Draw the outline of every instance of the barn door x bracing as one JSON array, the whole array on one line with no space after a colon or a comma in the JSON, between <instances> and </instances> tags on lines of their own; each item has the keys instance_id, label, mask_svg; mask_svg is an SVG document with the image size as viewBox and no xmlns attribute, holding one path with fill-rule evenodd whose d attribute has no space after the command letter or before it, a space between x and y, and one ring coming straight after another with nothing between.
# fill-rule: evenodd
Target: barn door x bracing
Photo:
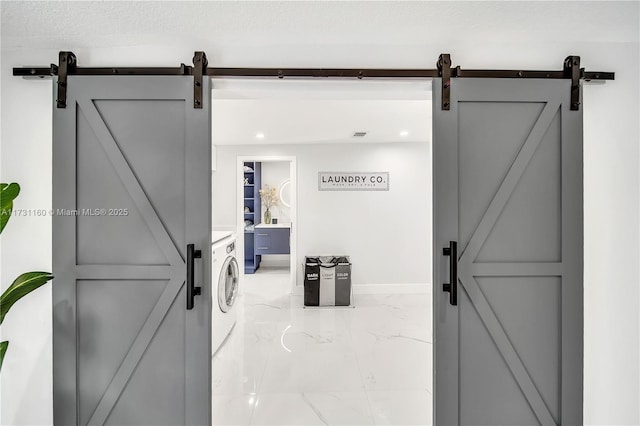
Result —
<instances>
[{"instance_id":1,"label":"barn door x bracing","mask_svg":"<svg viewBox=\"0 0 640 426\"><path fill-rule=\"evenodd\" d=\"M451 85L451 110L441 110L441 79L434 79L434 129L433 150L434 172L434 232L435 424L440 425L582 425L582 338L583 334L582 239L582 111L570 110L571 81L567 80L459 79Z\"/></svg>"},{"instance_id":2,"label":"barn door x bracing","mask_svg":"<svg viewBox=\"0 0 640 426\"><path fill-rule=\"evenodd\" d=\"M53 220L54 420L56 425L160 425L210 424L210 250L210 104L208 80L203 82L203 109L193 109L193 76L68 76L67 108L54 108L53 173ZM192 309L187 309L186 281L189 243L203 255L194 261L195 285L202 286L202 295L196 296Z\"/></svg>"}]
</instances>

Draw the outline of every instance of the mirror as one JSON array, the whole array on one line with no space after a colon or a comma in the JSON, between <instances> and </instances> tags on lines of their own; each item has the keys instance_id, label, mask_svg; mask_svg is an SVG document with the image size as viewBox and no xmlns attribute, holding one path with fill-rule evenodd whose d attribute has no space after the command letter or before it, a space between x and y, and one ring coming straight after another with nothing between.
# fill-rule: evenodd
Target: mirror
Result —
<instances>
[{"instance_id":1,"label":"mirror","mask_svg":"<svg viewBox=\"0 0 640 426\"><path fill-rule=\"evenodd\" d=\"M280 184L279 191L279 197L283 205L287 207L290 207L291 196L290 187L290 179L286 180Z\"/></svg>"}]
</instances>

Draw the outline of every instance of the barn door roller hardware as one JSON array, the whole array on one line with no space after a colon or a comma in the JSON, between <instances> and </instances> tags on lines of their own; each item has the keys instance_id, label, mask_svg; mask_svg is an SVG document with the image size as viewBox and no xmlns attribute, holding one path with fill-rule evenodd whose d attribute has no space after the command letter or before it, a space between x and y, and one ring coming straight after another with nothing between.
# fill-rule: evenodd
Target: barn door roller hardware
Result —
<instances>
[{"instance_id":1,"label":"barn door roller hardware","mask_svg":"<svg viewBox=\"0 0 640 426\"><path fill-rule=\"evenodd\" d=\"M437 62L437 69L368 69L304 68L209 68L205 52L194 52L194 67L182 65L176 68L146 67L132 68L88 68L78 67L75 55L71 52L60 52L59 64L48 67L26 67L13 69L13 75L27 78L32 77L41 77L58 76L58 89L57 104L58 108L66 108L66 94L69 75L194 75L194 108L202 108L202 79L205 75L211 77L270 77L282 79L289 77L315 77L369 79L384 78L442 78L442 110L449 110L452 79L462 78L571 79L571 110L580 110L580 80L614 80L615 76L614 72L588 72L580 67L580 56L570 56L565 59L562 70L544 71L520 70L462 70L460 66L452 67L450 54L441 54Z\"/></svg>"},{"instance_id":2,"label":"barn door roller hardware","mask_svg":"<svg viewBox=\"0 0 640 426\"><path fill-rule=\"evenodd\" d=\"M584 69L580 69L580 56L568 56L565 60L564 65L564 69L565 75L570 76L572 82L571 87L571 99L570 110L579 110L580 88L580 78L581 72L584 72Z\"/></svg>"},{"instance_id":3,"label":"barn door roller hardware","mask_svg":"<svg viewBox=\"0 0 640 426\"><path fill-rule=\"evenodd\" d=\"M441 106L442 110L450 110L450 96L451 74L451 63L450 54L441 54L437 63L437 67L441 78L442 89L442 93Z\"/></svg>"},{"instance_id":4,"label":"barn door roller hardware","mask_svg":"<svg viewBox=\"0 0 640 426\"><path fill-rule=\"evenodd\" d=\"M201 51L196 51L193 60L194 65L193 69L194 83L194 108L198 109L202 109L202 83L203 75L206 75L208 62L205 53Z\"/></svg>"},{"instance_id":5,"label":"barn door roller hardware","mask_svg":"<svg viewBox=\"0 0 640 426\"><path fill-rule=\"evenodd\" d=\"M59 78L57 84L58 86L56 103L58 108L66 108L67 77L71 72L72 74L76 67L76 56L71 52L63 52L59 52L59 64L57 68ZM51 66L52 71L55 66Z\"/></svg>"}]
</instances>

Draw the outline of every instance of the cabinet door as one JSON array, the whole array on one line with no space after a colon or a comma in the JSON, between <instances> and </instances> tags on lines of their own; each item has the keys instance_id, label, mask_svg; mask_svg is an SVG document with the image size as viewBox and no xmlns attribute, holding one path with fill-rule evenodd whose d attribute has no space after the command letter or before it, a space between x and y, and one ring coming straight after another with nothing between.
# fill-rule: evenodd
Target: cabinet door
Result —
<instances>
[{"instance_id":1,"label":"cabinet door","mask_svg":"<svg viewBox=\"0 0 640 426\"><path fill-rule=\"evenodd\" d=\"M260 229L256 231L256 254L290 254L290 248L289 243L290 229L288 228L269 228L265 229Z\"/></svg>"},{"instance_id":2,"label":"cabinet door","mask_svg":"<svg viewBox=\"0 0 640 426\"><path fill-rule=\"evenodd\" d=\"M255 248L256 254L269 254L269 249L271 245L271 237L270 233L268 229L259 229L261 230L256 230L255 235Z\"/></svg>"}]
</instances>

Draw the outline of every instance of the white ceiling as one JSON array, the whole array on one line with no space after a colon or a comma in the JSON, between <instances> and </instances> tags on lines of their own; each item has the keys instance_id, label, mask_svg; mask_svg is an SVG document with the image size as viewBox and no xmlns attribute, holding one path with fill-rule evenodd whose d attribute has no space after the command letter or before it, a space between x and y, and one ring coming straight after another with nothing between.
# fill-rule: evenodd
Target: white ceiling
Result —
<instances>
[{"instance_id":1,"label":"white ceiling","mask_svg":"<svg viewBox=\"0 0 640 426\"><path fill-rule=\"evenodd\" d=\"M276 100L214 100L213 105L213 143L217 145L242 144L339 143L426 142L430 140L431 126L431 102L415 100ZM352 137L355 131L362 131L368 133L363 137ZM259 139L255 136L261 132L265 138ZM401 131L409 132L405 137L400 135Z\"/></svg>"},{"instance_id":2,"label":"white ceiling","mask_svg":"<svg viewBox=\"0 0 640 426\"><path fill-rule=\"evenodd\" d=\"M215 145L244 144L345 143L427 142L431 140L431 81L387 81L356 82L328 80L250 80L214 79L212 110L213 117L212 136ZM353 137L353 132L366 132L365 137ZM263 138L256 138L257 133L264 134Z\"/></svg>"},{"instance_id":3,"label":"white ceiling","mask_svg":"<svg viewBox=\"0 0 640 426\"><path fill-rule=\"evenodd\" d=\"M376 1L372 2L352 1L210 1L206 2L142 1L0 1L2 49L34 49L85 50L78 61L91 61L92 49L114 47L157 46L169 53L171 46L188 46L186 51L205 50L211 61L226 66L247 66L234 60L234 52L250 46L255 63L271 63L268 52L278 49L297 66L317 67L316 46L335 46L338 64L350 63L351 58L339 52L360 51L359 46L382 55L395 51L397 46L413 46L416 52L424 51L425 44L442 43L442 52L455 43L470 43L613 42L639 42L639 2L530 1L526 2L502 1ZM219 144L276 143L429 141L430 137L430 86L424 82L368 84L325 80L321 83L280 81L277 87L261 82L240 84L217 82L214 92L214 141ZM126 59L155 66L152 54ZM351 138L353 131L368 131L364 139ZM375 67L380 58L374 58L358 66ZM108 65L118 64L118 59L107 56ZM263 141L255 138L257 131L265 134ZM399 137L400 130L408 130L409 136ZM190 58L179 57L188 63Z\"/></svg>"}]
</instances>

